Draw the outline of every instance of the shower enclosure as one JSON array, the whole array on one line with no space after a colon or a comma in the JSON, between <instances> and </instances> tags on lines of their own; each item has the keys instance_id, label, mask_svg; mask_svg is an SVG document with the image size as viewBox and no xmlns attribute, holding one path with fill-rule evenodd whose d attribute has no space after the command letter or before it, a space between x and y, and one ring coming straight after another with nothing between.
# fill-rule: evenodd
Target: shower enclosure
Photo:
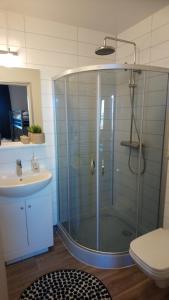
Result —
<instances>
[{"instance_id":1,"label":"shower enclosure","mask_svg":"<svg viewBox=\"0 0 169 300\"><path fill-rule=\"evenodd\" d=\"M58 179L59 229L62 237L69 251L79 259L87 263L98 267L109 268L124 267L132 264L128 251L130 242L136 237L159 227L162 221L166 171L166 149L167 141L166 114L168 91L168 70L163 68L124 64L126 65L101 65L85 67L65 72L62 76L54 79L55 92L56 114Z\"/></svg>"}]
</instances>

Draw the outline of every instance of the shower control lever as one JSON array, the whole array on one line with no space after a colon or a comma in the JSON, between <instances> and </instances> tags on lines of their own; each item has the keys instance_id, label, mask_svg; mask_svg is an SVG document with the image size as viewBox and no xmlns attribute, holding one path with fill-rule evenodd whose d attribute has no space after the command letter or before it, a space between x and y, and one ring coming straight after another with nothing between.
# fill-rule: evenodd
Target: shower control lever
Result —
<instances>
[{"instance_id":1,"label":"shower control lever","mask_svg":"<svg viewBox=\"0 0 169 300\"><path fill-rule=\"evenodd\" d=\"M95 171L95 161L92 159L90 163L90 170L92 175L94 175Z\"/></svg>"},{"instance_id":2,"label":"shower control lever","mask_svg":"<svg viewBox=\"0 0 169 300\"><path fill-rule=\"evenodd\" d=\"M104 174L104 160L102 160L101 169L102 177Z\"/></svg>"}]
</instances>

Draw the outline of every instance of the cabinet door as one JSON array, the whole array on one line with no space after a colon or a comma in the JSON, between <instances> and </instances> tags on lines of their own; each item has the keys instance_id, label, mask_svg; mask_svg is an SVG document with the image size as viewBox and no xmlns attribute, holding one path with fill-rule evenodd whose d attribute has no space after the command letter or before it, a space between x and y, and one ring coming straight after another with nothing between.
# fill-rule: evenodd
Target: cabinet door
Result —
<instances>
[{"instance_id":1,"label":"cabinet door","mask_svg":"<svg viewBox=\"0 0 169 300\"><path fill-rule=\"evenodd\" d=\"M27 230L26 225L25 206L25 202L23 201L19 201L11 200L13 201L9 201L1 203L0 204L0 222L1 234L2 242L4 253L5 261L11 260L16 258L25 254L26 249L28 245L27 242Z\"/></svg>"},{"instance_id":2,"label":"cabinet door","mask_svg":"<svg viewBox=\"0 0 169 300\"><path fill-rule=\"evenodd\" d=\"M38 251L53 245L53 236L52 215L52 208L51 199L46 197L42 197L40 198L33 198L26 201L27 223L28 233L29 247L30 247L32 251Z\"/></svg>"}]
</instances>

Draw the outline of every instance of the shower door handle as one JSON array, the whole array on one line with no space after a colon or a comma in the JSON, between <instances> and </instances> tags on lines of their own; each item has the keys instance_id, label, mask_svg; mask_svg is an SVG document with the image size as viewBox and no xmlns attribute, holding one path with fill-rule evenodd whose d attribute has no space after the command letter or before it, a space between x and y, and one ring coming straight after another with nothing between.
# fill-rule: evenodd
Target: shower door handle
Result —
<instances>
[{"instance_id":1,"label":"shower door handle","mask_svg":"<svg viewBox=\"0 0 169 300\"><path fill-rule=\"evenodd\" d=\"M101 169L102 177L104 174L104 160L102 160Z\"/></svg>"},{"instance_id":2,"label":"shower door handle","mask_svg":"<svg viewBox=\"0 0 169 300\"><path fill-rule=\"evenodd\" d=\"M95 161L92 159L90 163L90 169L91 175L94 175L95 171Z\"/></svg>"}]
</instances>

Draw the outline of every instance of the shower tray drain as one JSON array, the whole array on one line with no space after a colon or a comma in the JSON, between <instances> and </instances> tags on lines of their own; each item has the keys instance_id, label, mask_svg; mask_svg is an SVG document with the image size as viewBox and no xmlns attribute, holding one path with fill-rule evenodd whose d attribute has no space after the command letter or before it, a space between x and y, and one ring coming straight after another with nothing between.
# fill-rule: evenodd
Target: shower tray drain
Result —
<instances>
[{"instance_id":1,"label":"shower tray drain","mask_svg":"<svg viewBox=\"0 0 169 300\"><path fill-rule=\"evenodd\" d=\"M133 233L131 231L127 230L123 230L122 232L122 236L123 235L127 237L129 237L133 235Z\"/></svg>"}]
</instances>

